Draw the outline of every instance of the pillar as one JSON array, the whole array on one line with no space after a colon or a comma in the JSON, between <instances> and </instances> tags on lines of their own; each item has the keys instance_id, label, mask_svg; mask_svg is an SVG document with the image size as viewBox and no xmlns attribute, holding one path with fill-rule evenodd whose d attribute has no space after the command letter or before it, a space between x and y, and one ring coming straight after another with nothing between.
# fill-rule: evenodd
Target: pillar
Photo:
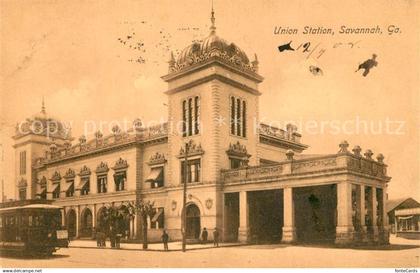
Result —
<instances>
[{"instance_id":1,"label":"pillar","mask_svg":"<svg viewBox=\"0 0 420 273\"><path fill-rule=\"evenodd\" d=\"M238 237L238 241L241 242L248 242L250 238L249 229L249 207L247 199L247 192L242 190L239 194L239 220Z\"/></svg>"},{"instance_id":2,"label":"pillar","mask_svg":"<svg viewBox=\"0 0 420 273\"><path fill-rule=\"evenodd\" d=\"M377 194L376 187L372 187L372 199L371 197L372 205L372 230L373 240L374 242L378 242L379 240L378 221L378 217L377 204L378 206L377 199Z\"/></svg>"},{"instance_id":3,"label":"pillar","mask_svg":"<svg viewBox=\"0 0 420 273\"><path fill-rule=\"evenodd\" d=\"M351 184L347 182L342 182L337 184L337 218L336 237L335 244L350 244L354 242L354 227L352 221L352 208L351 199L352 201L351 192Z\"/></svg>"},{"instance_id":4,"label":"pillar","mask_svg":"<svg viewBox=\"0 0 420 273\"><path fill-rule=\"evenodd\" d=\"M97 217L96 212L97 214L97 209L96 204L93 204L92 219L92 226L95 231L96 229L96 222Z\"/></svg>"},{"instance_id":5,"label":"pillar","mask_svg":"<svg viewBox=\"0 0 420 273\"><path fill-rule=\"evenodd\" d=\"M65 221L66 213L64 208L60 210L61 214L61 225L63 228L66 224Z\"/></svg>"},{"instance_id":6,"label":"pillar","mask_svg":"<svg viewBox=\"0 0 420 273\"><path fill-rule=\"evenodd\" d=\"M75 237L78 238L79 238L80 233L79 228L80 230L80 206L77 206L76 209L76 233Z\"/></svg>"},{"instance_id":7,"label":"pillar","mask_svg":"<svg viewBox=\"0 0 420 273\"><path fill-rule=\"evenodd\" d=\"M137 212L134 216L133 225L134 232L133 233L133 237L137 239L138 239L138 223L139 225L138 218L139 218L137 214Z\"/></svg>"},{"instance_id":8,"label":"pillar","mask_svg":"<svg viewBox=\"0 0 420 273\"><path fill-rule=\"evenodd\" d=\"M361 240L362 242L366 242L368 241L368 237L366 223L366 212L365 193L365 185L360 185L360 222L361 228L360 232Z\"/></svg>"},{"instance_id":9,"label":"pillar","mask_svg":"<svg viewBox=\"0 0 420 273\"><path fill-rule=\"evenodd\" d=\"M284 188L283 191L283 216L283 220L284 224L282 230L282 242L287 243L291 243L295 241L296 241L296 232L295 225L294 212L293 193L293 189L291 188Z\"/></svg>"}]
</instances>

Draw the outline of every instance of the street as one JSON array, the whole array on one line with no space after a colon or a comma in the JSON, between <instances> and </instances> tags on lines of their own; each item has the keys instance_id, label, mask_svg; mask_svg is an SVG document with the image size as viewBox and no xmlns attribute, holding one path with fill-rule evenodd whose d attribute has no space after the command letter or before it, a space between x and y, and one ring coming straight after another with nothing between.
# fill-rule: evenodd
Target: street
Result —
<instances>
[{"instance_id":1,"label":"street","mask_svg":"<svg viewBox=\"0 0 420 273\"><path fill-rule=\"evenodd\" d=\"M2 257L1 263L2 267L27 267L31 268L48 267L389 267L393 268L406 267L419 267L419 260L420 250L418 241L393 238L394 245L383 247L379 250L371 248L355 249L348 249L327 247L280 245L260 245L238 246L191 250L184 253L177 251L164 252L158 251L145 251L126 249L122 250L85 248L75 248L61 249L52 257L46 259L36 258Z\"/></svg>"}]
</instances>

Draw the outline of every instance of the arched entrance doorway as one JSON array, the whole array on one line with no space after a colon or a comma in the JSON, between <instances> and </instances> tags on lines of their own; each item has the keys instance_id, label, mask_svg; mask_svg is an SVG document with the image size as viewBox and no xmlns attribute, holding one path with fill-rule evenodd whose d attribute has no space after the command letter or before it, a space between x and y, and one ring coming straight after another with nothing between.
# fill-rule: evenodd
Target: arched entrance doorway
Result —
<instances>
[{"instance_id":1,"label":"arched entrance doorway","mask_svg":"<svg viewBox=\"0 0 420 273\"><path fill-rule=\"evenodd\" d=\"M89 208L85 208L82 212L81 217L81 232L80 236L83 237L91 237L92 235L92 226L93 228L92 221L92 213L90 209Z\"/></svg>"},{"instance_id":2,"label":"arched entrance doorway","mask_svg":"<svg viewBox=\"0 0 420 273\"><path fill-rule=\"evenodd\" d=\"M189 239L198 239L200 236L201 227L200 218L200 211L198 207L194 204L191 204L186 207L186 237Z\"/></svg>"},{"instance_id":3,"label":"arched entrance doorway","mask_svg":"<svg viewBox=\"0 0 420 273\"><path fill-rule=\"evenodd\" d=\"M69 239L75 238L76 236L76 223L77 219L76 216L76 212L72 209L67 212L67 221L66 221Z\"/></svg>"}]
</instances>

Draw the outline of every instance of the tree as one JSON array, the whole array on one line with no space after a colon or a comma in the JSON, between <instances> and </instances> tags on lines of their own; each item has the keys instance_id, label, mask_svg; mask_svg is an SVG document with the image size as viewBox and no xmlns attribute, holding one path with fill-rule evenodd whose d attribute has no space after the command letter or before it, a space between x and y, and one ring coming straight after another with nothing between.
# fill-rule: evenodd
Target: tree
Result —
<instances>
[{"instance_id":1,"label":"tree","mask_svg":"<svg viewBox=\"0 0 420 273\"><path fill-rule=\"evenodd\" d=\"M99 230L103 232L108 234L111 228L118 233L123 234L128 228L126 224L127 220L131 219L135 214L135 208L129 203L126 205L118 208L112 205L113 206L104 207L101 212L99 219L98 226Z\"/></svg>"},{"instance_id":2,"label":"tree","mask_svg":"<svg viewBox=\"0 0 420 273\"><path fill-rule=\"evenodd\" d=\"M153 215L154 213L154 202L146 201L141 200L140 202L136 204L136 210L139 214L141 217L142 221L143 241L143 249L147 249L148 248L147 231L147 218Z\"/></svg>"}]
</instances>

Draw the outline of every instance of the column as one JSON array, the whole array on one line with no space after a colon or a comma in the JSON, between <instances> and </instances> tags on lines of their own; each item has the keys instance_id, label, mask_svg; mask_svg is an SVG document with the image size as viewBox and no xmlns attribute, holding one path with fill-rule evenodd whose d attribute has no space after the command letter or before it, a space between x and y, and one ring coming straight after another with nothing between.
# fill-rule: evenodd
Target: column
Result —
<instances>
[{"instance_id":1,"label":"column","mask_svg":"<svg viewBox=\"0 0 420 273\"><path fill-rule=\"evenodd\" d=\"M136 238L137 240L138 236L138 217L137 212L134 217L133 223L133 227L134 231L133 234L133 238Z\"/></svg>"},{"instance_id":2,"label":"column","mask_svg":"<svg viewBox=\"0 0 420 273\"><path fill-rule=\"evenodd\" d=\"M92 219L92 226L95 231L96 229L96 216L97 218L96 213L97 213L96 204L93 204Z\"/></svg>"},{"instance_id":3,"label":"column","mask_svg":"<svg viewBox=\"0 0 420 273\"><path fill-rule=\"evenodd\" d=\"M351 184L347 182L342 182L337 184L337 218L336 237L335 244L350 244L354 242L354 229L352 221L352 215L351 192Z\"/></svg>"},{"instance_id":4,"label":"column","mask_svg":"<svg viewBox=\"0 0 420 273\"><path fill-rule=\"evenodd\" d=\"M249 207L247 199L247 192L242 190L239 194L239 222L238 237L238 241L241 242L248 242L250 238L249 231Z\"/></svg>"},{"instance_id":5,"label":"column","mask_svg":"<svg viewBox=\"0 0 420 273\"><path fill-rule=\"evenodd\" d=\"M64 208L60 210L61 212L61 226L64 227L66 225L65 220L66 215L65 210Z\"/></svg>"},{"instance_id":6,"label":"column","mask_svg":"<svg viewBox=\"0 0 420 273\"><path fill-rule=\"evenodd\" d=\"M371 197L372 203L372 225L373 237L373 241L376 242L379 240L379 236L377 218L378 213L377 210L377 194L376 187L372 187L372 199Z\"/></svg>"},{"instance_id":7,"label":"column","mask_svg":"<svg viewBox=\"0 0 420 273\"><path fill-rule=\"evenodd\" d=\"M134 218L130 218L129 224L130 230L129 229L130 239L132 239L134 238Z\"/></svg>"},{"instance_id":8,"label":"column","mask_svg":"<svg viewBox=\"0 0 420 273\"><path fill-rule=\"evenodd\" d=\"M283 191L283 220L284 224L282 230L282 242L286 243L290 243L296 241L296 232L295 225L294 212L293 193L293 189L289 187L290 188L284 188Z\"/></svg>"},{"instance_id":9,"label":"column","mask_svg":"<svg viewBox=\"0 0 420 273\"><path fill-rule=\"evenodd\" d=\"M79 221L80 223L80 206L77 206L76 209L76 233L75 237L78 238L79 238L80 231L79 233L80 224Z\"/></svg>"},{"instance_id":10,"label":"column","mask_svg":"<svg viewBox=\"0 0 420 273\"><path fill-rule=\"evenodd\" d=\"M365 185L360 185L360 222L361 228L360 233L361 241L363 242L367 242L368 240L366 222L366 211L365 192Z\"/></svg>"},{"instance_id":11,"label":"column","mask_svg":"<svg viewBox=\"0 0 420 273\"><path fill-rule=\"evenodd\" d=\"M382 213L383 225L382 229L383 229L382 243L387 244L389 244L389 225L388 227L389 222L386 205L387 199L387 188L386 184L383 188L382 193Z\"/></svg>"}]
</instances>

